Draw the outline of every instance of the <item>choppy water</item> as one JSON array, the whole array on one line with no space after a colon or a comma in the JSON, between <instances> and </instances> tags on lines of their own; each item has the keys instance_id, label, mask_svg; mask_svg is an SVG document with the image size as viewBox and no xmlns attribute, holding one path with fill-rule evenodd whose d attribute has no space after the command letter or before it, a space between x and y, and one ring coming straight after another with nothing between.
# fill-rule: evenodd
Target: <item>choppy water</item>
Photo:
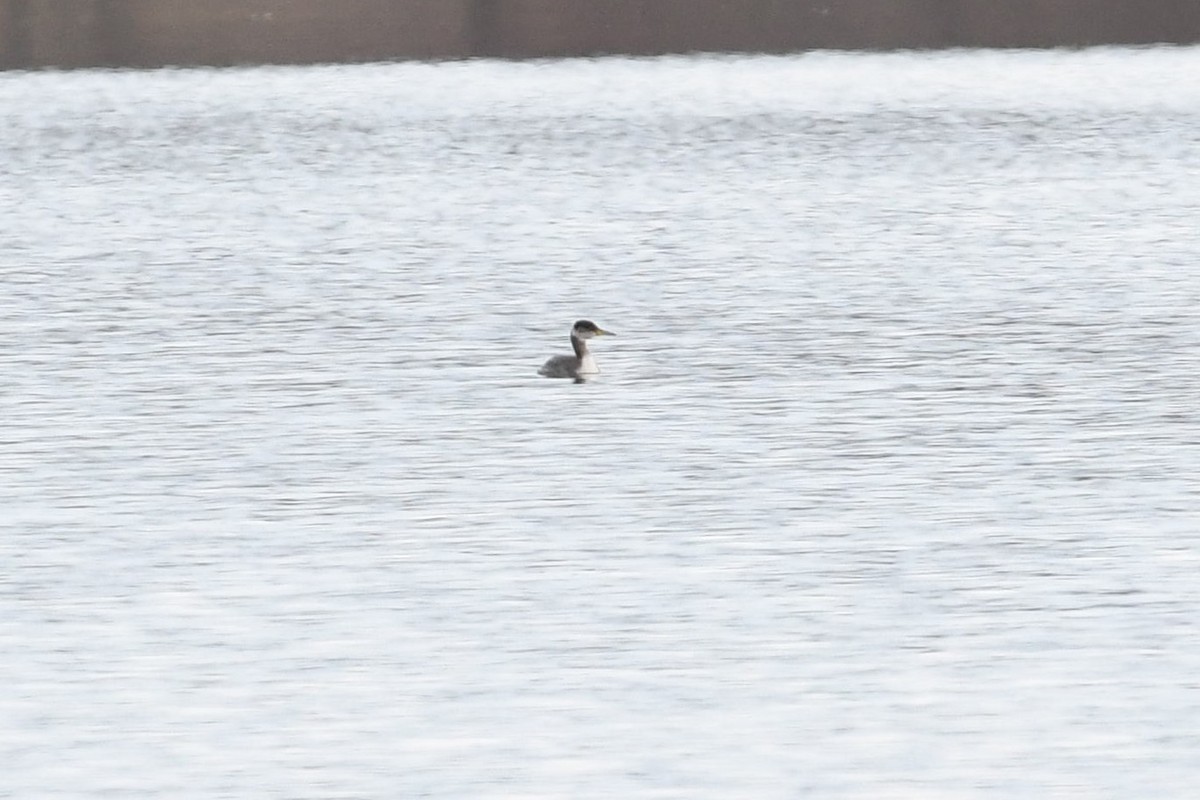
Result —
<instances>
[{"instance_id":1,"label":"choppy water","mask_svg":"<svg viewBox=\"0 0 1200 800\"><path fill-rule=\"evenodd\" d=\"M1200 781L1200 270L1200 82L1200 49L857 55L0 75L0 342L0 795L5 797L342 798L1186 798ZM587 386L538 378L536 369L584 315L620 335L596 344L603 376Z\"/></svg>"}]
</instances>

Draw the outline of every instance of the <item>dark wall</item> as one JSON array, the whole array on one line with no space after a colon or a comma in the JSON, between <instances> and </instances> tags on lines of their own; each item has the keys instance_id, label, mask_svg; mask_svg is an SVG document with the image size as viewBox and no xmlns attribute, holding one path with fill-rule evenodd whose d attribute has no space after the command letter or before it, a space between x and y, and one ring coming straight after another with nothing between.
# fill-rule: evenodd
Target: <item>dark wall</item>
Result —
<instances>
[{"instance_id":1,"label":"dark wall","mask_svg":"<svg viewBox=\"0 0 1200 800\"><path fill-rule=\"evenodd\" d=\"M108 0L119 20L121 62L142 65L178 63L207 64L372 61L405 58L463 57L469 54L463 37L469 0L217 0Z\"/></svg>"},{"instance_id":2,"label":"dark wall","mask_svg":"<svg viewBox=\"0 0 1200 800\"><path fill-rule=\"evenodd\" d=\"M487 0L494 8L495 26L490 48L494 54L512 56L612 53L640 54L695 51L776 52L812 49L892 49L962 47L1043 47L1106 44L1183 43L1200 41L1200 0L884 0L554 0Z\"/></svg>"},{"instance_id":3,"label":"dark wall","mask_svg":"<svg viewBox=\"0 0 1200 800\"><path fill-rule=\"evenodd\" d=\"M1034 47L1200 41L1200 0L771 0L0 0L0 67L152 66L170 64L305 63L470 57L476 55L515 57L563 56L605 53L650 54L676 52L779 52L812 49L875 49L963 47Z\"/></svg>"},{"instance_id":4,"label":"dark wall","mask_svg":"<svg viewBox=\"0 0 1200 800\"><path fill-rule=\"evenodd\" d=\"M604 53L646 54L696 51L773 52L826 48L850 49L942 46L940 13L947 0L827 0L807 3L794 0L745 0L738 2L691 0L614 0L572 3L572 13L562 13L562 0L493 0L504 9L498 16L494 53L507 56Z\"/></svg>"},{"instance_id":5,"label":"dark wall","mask_svg":"<svg viewBox=\"0 0 1200 800\"><path fill-rule=\"evenodd\" d=\"M0 0L0 65L40 67L202 65L273 63L355 62L398 59L459 58L471 55L470 14L473 0Z\"/></svg>"}]
</instances>

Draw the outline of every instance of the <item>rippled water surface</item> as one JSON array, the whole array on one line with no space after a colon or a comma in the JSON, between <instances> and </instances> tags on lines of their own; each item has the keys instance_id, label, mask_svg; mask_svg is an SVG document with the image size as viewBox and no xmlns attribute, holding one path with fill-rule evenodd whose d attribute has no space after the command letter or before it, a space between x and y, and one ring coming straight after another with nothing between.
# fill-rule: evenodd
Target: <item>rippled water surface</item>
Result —
<instances>
[{"instance_id":1,"label":"rippled water surface","mask_svg":"<svg viewBox=\"0 0 1200 800\"><path fill-rule=\"evenodd\" d=\"M1200 49L894 54L0 75L0 764L0 797L345 798L1188 798L1200 781L1200 269L1200 82ZM580 316L619 334L595 343L601 379L581 385L536 376Z\"/></svg>"}]
</instances>

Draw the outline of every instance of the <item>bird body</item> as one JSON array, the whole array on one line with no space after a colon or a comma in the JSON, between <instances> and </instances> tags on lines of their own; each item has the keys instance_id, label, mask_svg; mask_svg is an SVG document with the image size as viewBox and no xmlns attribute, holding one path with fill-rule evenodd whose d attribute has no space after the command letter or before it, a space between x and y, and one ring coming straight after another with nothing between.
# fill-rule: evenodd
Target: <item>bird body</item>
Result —
<instances>
[{"instance_id":1,"label":"bird body","mask_svg":"<svg viewBox=\"0 0 1200 800\"><path fill-rule=\"evenodd\" d=\"M587 347L587 340L597 336L608 335L616 335L600 328L588 320L578 320L571 329L570 339L574 354L555 356L547 360L539 370L539 374L546 377L583 380L600 372L594 357Z\"/></svg>"}]
</instances>

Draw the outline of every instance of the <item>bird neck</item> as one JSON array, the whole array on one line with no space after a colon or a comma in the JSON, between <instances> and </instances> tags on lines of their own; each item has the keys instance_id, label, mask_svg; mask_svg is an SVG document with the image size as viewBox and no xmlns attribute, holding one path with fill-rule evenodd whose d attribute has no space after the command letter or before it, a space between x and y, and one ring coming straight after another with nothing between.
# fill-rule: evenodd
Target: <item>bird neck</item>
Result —
<instances>
[{"instance_id":1,"label":"bird neck","mask_svg":"<svg viewBox=\"0 0 1200 800\"><path fill-rule=\"evenodd\" d=\"M582 361L588 354L588 348L585 340L573 334L572 334L570 338L575 355Z\"/></svg>"}]
</instances>

